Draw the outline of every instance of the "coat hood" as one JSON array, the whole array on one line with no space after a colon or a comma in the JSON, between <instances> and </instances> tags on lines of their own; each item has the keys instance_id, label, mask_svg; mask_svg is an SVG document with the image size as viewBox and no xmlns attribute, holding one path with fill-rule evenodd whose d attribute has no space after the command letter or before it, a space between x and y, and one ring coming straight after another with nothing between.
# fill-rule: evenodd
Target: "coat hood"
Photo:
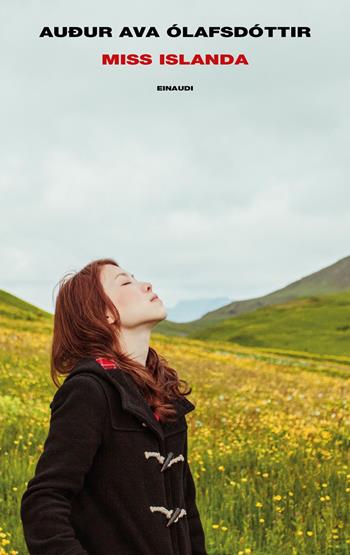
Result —
<instances>
[{"instance_id":1,"label":"coat hood","mask_svg":"<svg viewBox=\"0 0 350 555\"><path fill-rule=\"evenodd\" d=\"M109 369L105 369L93 358L84 358L79 361L65 378L64 382L81 373L93 375L97 378L104 384L108 384L118 391L121 401L123 410L131 413L143 421L146 421L149 426L155 432L164 440L164 432L173 423L160 423L155 418L151 408L143 397L131 376L126 372L118 368ZM184 396L171 401L177 410L178 420L191 411L195 409L195 405Z\"/></svg>"}]
</instances>

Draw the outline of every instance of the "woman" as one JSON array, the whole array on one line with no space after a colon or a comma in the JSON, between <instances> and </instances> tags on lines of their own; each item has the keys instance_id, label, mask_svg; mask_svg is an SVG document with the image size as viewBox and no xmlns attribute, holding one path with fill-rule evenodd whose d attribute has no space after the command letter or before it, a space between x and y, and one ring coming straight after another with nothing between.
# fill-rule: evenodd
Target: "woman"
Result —
<instances>
[{"instance_id":1,"label":"woman","mask_svg":"<svg viewBox=\"0 0 350 555\"><path fill-rule=\"evenodd\" d=\"M139 281L110 258L91 262L77 273L65 276L61 281L56 301L51 359L51 377L58 388L52 400L49 432L33 478L29 481L21 501L21 517L26 544L31 555L207 555L204 532L197 507L195 486L187 459L187 425L185 414L196 408L186 397L192 390L181 392L178 375L149 345L152 327L167 316L163 303L153 291L150 283ZM61 374L66 376L61 386L58 379Z\"/></svg>"}]
</instances>

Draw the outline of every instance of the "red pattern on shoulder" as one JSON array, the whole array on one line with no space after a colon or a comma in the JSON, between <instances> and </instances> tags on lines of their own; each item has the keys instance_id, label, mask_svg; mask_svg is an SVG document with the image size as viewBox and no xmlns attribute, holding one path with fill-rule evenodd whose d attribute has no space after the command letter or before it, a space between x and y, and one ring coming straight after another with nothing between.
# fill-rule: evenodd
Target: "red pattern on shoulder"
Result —
<instances>
[{"instance_id":1,"label":"red pattern on shoulder","mask_svg":"<svg viewBox=\"0 0 350 555\"><path fill-rule=\"evenodd\" d=\"M159 421L160 420L160 416L155 412L154 413L155 418Z\"/></svg>"},{"instance_id":2,"label":"red pattern on shoulder","mask_svg":"<svg viewBox=\"0 0 350 555\"><path fill-rule=\"evenodd\" d=\"M103 358L99 357L101 358L96 358L96 362L98 362L103 368L107 370L116 369L117 367L117 365L115 361L111 359Z\"/></svg>"}]
</instances>

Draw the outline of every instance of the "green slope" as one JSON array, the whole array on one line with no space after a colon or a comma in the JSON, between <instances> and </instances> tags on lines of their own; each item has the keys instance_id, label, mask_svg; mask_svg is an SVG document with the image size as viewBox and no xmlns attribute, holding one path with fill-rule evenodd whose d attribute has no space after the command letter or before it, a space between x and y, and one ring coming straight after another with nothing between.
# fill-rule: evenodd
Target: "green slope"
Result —
<instances>
[{"instance_id":1,"label":"green slope","mask_svg":"<svg viewBox=\"0 0 350 555\"><path fill-rule=\"evenodd\" d=\"M14 295L3 290L0 290L0 327L5 328L27 330L31 331L35 328L39 328L43 331L47 331L51 328L53 315L25 301Z\"/></svg>"},{"instance_id":2,"label":"green slope","mask_svg":"<svg viewBox=\"0 0 350 555\"><path fill-rule=\"evenodd\" d=\"M299 351L338 355L350 356L350 292L307 297L285 303L258 309L252 312L214 323L205 328L194 330L187 335L191 338L226 341L248 346L288 349Z\"/></svg>"},{"instance_id":3,"label":"green slope","mask_svg":"<svg viewBox=\"0 0 350 555\"><path fill-rule=\"evenodd\" d=\"M200 332L220 321L254 311L265 306L284 303L294 299L331 293L350 291L350 255L331 265L311 274L284 287L264 296L256 298L233 302L216 310L209 312L199 319L184 323L178 323L167 320L162 322L157 325L157 332L167 335L187 336L196 332Z\"/></svg>"}]
</instances>

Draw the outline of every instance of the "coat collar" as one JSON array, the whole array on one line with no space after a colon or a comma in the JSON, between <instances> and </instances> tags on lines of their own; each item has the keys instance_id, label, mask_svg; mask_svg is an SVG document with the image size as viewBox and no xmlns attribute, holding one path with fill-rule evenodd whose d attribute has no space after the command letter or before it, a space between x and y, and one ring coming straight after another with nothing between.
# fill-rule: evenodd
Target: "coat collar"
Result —
<instances>
[{"instance_id":1,"label":"coat collar","mask_svg":"<svg viewBox=\"0 0 350 555\"><path fill-rule=\"evenodd\" d=\"M147 403L130 375L126 372L119 369L104 370L93 358L84 358L79 361L70 372L66 378L65 381L80 373L87 373L92 374L111 384L115 388L117 389L120 395L123 410L131 413L143 421L146 421L150 428L159 435L162 440L164 439L164 433L172 423L161 423L155 418L151 408ZM179 420L186 414L195 409L195 405L185 397L181 397L172 401L176 408Z\"/></svg>"}]
</instances>

